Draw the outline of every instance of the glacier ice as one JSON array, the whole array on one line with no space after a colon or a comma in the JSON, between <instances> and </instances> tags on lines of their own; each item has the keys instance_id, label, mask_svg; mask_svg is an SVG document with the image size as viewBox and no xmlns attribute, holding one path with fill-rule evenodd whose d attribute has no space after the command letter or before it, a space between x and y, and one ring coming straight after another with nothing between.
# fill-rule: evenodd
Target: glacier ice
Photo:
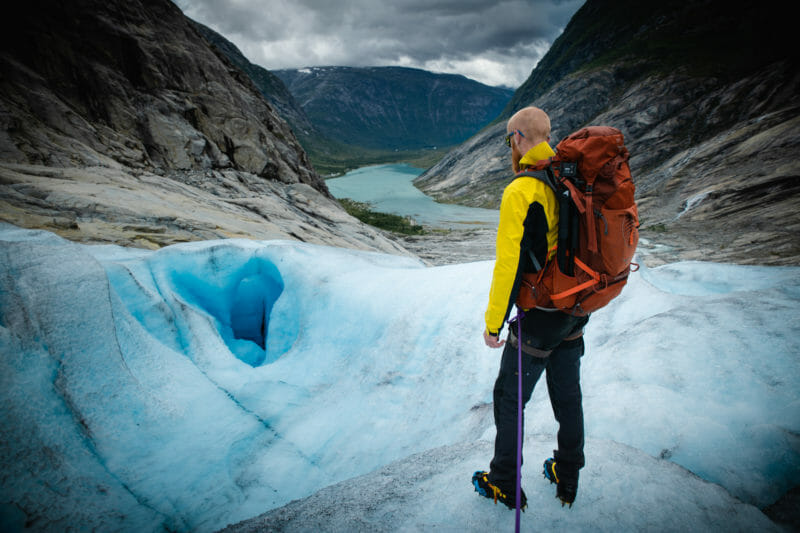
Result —
<instances>
[{"instance_id":1,"label":"glacier ice","mask_svg":"<svg viewBox=\"0 0 800 533\"><path fill-rule=\"evenodd\" d=\"M212 531L313 495L320 510L336 509L335 498L321 503L322 489L350 480L394 475L387 465L419 466L418 454L427 454L443 469L424 490L468 514L487 509L468 484L472 470L488 468L487 442L492 440L491 391L500 355L482 345L482 316L492 268L491 261L429 268L414 259L285 241L222 240L174 245L155 252L71 243L49 233L1 225L0 240L0 458L3 468L0 520L3 530L79 528L130 531ZM590 320L582 372L588 451L578 511L568 524L580 530L615 521L644 529L665 507L685 517L680 527L712 529L725 522L720 514L735 512L754 527L765 524L758 508L771 503L800 480L800 274L799 268L682 263L636 272L620 297ZM534 451L555 445L555 427L544 387L537 387L526 411L526 426ZM409 513L421 527L440 518L435 505L423 505L404 488L395 499L375 500L376 513ZM661 482L667 495L683 489L693 495L669 506L652 495L637 501L630 496ZM536 458L529 452L524 483L530 499L537 483ZM689 472L659 478L663 462ZM623 479L613 478L622 464L637 464ZM491 526L504 527L505 514L490 514ZM622 518L620 500L640 519ZM445 450L474 450L456 457Z\"/></svg>"}]
</instances>

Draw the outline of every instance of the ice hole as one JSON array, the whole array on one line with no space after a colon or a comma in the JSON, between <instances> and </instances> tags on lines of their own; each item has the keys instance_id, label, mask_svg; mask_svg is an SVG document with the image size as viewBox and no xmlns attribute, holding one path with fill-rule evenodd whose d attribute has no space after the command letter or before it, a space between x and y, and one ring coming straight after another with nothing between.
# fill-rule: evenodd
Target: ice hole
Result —
<instances>
[{"instance_id":1,"label":"ice hole","mask_svg":"<svg viewBox=\"0 0 800 533\"><path fill-rule=\"evenodd\" d=\"M257 272L241 279L236 287L232 298L230 312L230 320L233 342L227 342L233 353L242 361L255 367L263 364L266 359L266 340L271 310L283 290L282 280L269 275L263 272Z\"/></svg>"},{"instance_id":2,"label":"ice hole","mask_svg":"<svg viewBox=\"0 0 800 533\"><path fill-rule=\"evenodd\" d=\"M200 307L215 318L220 336L234 356L246 364L255 367L274 362L287 350L291 343L285 339L287 332L278 332L278 343L270 343L269 338L270 317L274 306L283 292L284 283L279 271L271 261L256 257L242 263L236 255L225 249L226 254L218 251L207 263L195 268L173 273L173 280L178 291L188 303Z\"/></svg>"}]
</instances>

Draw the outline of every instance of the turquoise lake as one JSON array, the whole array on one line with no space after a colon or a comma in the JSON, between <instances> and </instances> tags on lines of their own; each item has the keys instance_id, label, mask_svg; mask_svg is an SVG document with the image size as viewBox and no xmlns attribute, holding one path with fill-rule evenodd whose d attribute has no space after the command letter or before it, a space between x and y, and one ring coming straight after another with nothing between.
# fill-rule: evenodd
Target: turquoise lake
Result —
<instances>
[{"instance_id":1,"label":"turquoise lake","mask_svg":"<svg viewBox=\"0 0 800 533\"><path fill-rule=\"evenodd\" d=\"M326 180L330 192L337 198L349 198L356 201L370 203L371 210L411 217L417 223L431 228L464 229L475 226L496 227L500 211L438 203L415 187L411 182L424 171L406 164L388 164L361 168L350 172L341 177Z\"/></svg>"}]
</instances>

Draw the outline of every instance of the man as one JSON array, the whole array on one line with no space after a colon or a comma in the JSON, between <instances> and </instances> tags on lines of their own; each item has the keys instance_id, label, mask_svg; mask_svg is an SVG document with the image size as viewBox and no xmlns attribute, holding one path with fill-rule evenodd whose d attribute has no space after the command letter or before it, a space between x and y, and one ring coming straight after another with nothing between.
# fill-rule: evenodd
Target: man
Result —
<instances>
[{"instance_id":1,"label":"man","mask_svg":"<svg viewBox=\"0 0 800 533\"><path fill-rule=\"evenodd\" d=\"M554 256L558 235L558 203L552 188L537 178L521 175L507 186L502 197L496 247L496 259L485 320L484 342L490 347L499 348L505 345L494 389L494 418L497 431L494 456L488 473L479 471L473 477L474 488L482 495L502 502L510 508L516 508L517 453L518 351L516 318L509 323L508 343L499 339L500 332L517 298L522 273L539 271ZM522 335L522 390L523 408L531 396L534 386L544 370L550 400L559 428L557 437L558 445L553 457L545 461L545 476L557 485L556 495L563 503L571 506L576 496L579 470L584 466L584 438L580 370L580 357L584 354L583 329L589 317L575 317L554 309L525 309L521 323ZM508 121L506 142L511 148L512 165L515 173L543 171L555 154L549 144L550 121L545 111L529 106L519 111ZM526 495L521 491L521 508L526 506Z\"/></svg>"}]
</instances>

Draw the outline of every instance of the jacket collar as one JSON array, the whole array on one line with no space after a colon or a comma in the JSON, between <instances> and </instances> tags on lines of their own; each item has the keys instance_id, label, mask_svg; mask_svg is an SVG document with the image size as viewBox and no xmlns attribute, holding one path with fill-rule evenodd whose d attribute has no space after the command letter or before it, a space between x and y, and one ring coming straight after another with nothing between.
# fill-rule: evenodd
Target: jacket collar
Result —
<instances>
[{"instance_id":1,"label":"jacket collar","mask_svg":"<svg viewBox=\"0 0 800 533\"><path fill-rule=\"evenodd\" d=\"M543 168L550 163L550 158L556 154L547 142L545 141L530 149L520 160L519 164L520 168L534 167L534 168L539 169Z\"/></svg>"}]
</instances>

